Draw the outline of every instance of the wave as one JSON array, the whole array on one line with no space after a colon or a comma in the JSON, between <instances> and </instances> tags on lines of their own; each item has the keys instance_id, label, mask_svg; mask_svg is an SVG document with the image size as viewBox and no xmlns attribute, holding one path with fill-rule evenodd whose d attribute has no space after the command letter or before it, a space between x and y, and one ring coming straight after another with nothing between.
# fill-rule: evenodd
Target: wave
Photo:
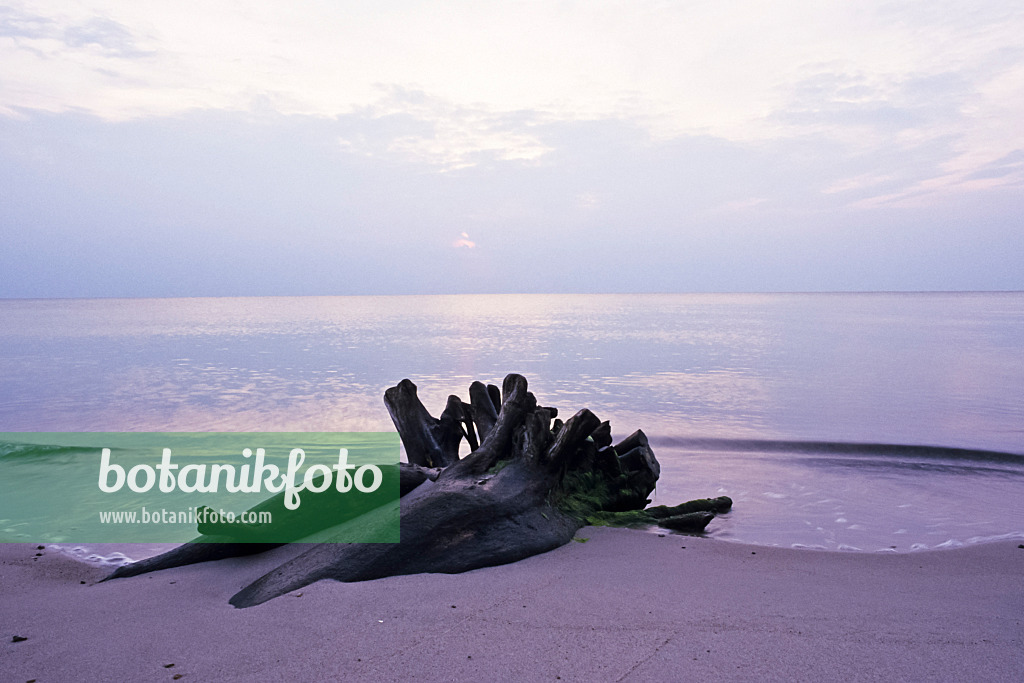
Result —
<instances>
[{"instance_id":1,"label":"wave","mask_svg":"<svg viewBox=\"0 0 1024 683\"><path fill-rule=\"evenodd\" d=\"M921 542L911 544L909 548L898 549L894 546L884 547L872 547L869 543L862 547L845 544L838 544L795 542L788 544L790 548L804 550L869 552L878 553L903 553L952 549L984 544L1024 541L1024 531L1011 532L984 536L971 536L963 540L951 538L942 542L929 544ZM737 538L724 538L728 542L735 542L753 545L766 545L770 547L780 547L779 543L767 543L745 540Z\"/></svg>"},{"instance_id":2,"label":"wave","mask_svg":"<svg viewBox=\"0 0 1024 683\"><path fill-rule=\"evenodd\" d=\"M990 450L921 445L819 441L710 438L695 438L664 436L654 436L649 439L651 445L699 451L721 451L818 455L846 455L850 456L914 458L938 460L997 463L1024 466L1024 454Z\"/></svg>"},{"instance_id":3,"label":"wave","mask_svg":"<svg viewBox=\"0 0 1024 683\"><path fill-rule=\"evenodd\" d=\"M0 460L8 460L52 458L67 455L73 455L82 453L84 446L74 446L17 442L0 441Z\"/></svg>"}]
</instances>

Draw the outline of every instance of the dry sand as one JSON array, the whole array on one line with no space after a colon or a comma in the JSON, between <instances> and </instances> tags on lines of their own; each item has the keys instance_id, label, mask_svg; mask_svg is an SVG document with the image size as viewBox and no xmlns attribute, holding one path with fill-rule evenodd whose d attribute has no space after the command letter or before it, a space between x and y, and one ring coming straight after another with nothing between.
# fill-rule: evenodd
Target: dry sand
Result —
<instances>
[{"instance_id":1,"label":"dry sand","mask_svg":"<svg viewBox=\"0 0 1024 683\"><path fill-rule=\"evenodd\" d=\"M1024 681L1024 551L1014 542L905 554L835 553L747 546L709 539L602 528L584 528L576 537L590 539L515 564L456 575L419 575L352 584L324 581L254 608L237 610L226 603L230 595L292 551L286 547L258 559L228 560L98 584L105 571L35 546L0 544L0 681L192 681L447 680L592 681L758 680Z\"/></svg>"}]
</instances>

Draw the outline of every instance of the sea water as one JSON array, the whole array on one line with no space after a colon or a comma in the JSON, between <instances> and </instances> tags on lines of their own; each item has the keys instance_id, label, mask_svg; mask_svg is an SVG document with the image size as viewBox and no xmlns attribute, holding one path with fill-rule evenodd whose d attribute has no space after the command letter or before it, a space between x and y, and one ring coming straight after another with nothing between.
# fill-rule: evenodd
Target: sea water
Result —
<instances>
[{"instance_id":1,"label":"sea water","mask_svg":"<svg viewBox=\"0 0 1024 683\"><path fill-rule=\"evenodd\" d=\"M735 509L712 522L706 534L726 540L791 547L899 552L1024 536L1024 293L843 293L827 294L542 295L142 299L0 300L0 431L349 431L393 429L381 399L386 388L407 377L417 384L422 401L436 416L451 392L465 397L472 380L498 383L509 371L524 374L542 404L556 406L565 417L586 406L610 423L617 439L639 428L648 434L663 470L653 502L671 504L698 497L730 495ZM161 549L156 546L124 546L93 558L141 557ZM40 452L34 461L41 470L59 465ZM86 557L94 548L67 548Z\"/></svg>"}]
</instances>

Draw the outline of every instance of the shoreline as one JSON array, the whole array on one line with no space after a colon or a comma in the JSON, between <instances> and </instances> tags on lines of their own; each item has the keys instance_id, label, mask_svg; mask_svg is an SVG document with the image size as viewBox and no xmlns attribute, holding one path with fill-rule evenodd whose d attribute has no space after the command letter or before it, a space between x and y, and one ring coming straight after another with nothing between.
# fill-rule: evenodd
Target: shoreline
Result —
<instances>
[{"instance_id":1,"label":"shoreline","mask_svg":"<svg viewBox=\"0 0 1024 683\"><path fill-rule=\"evenodd\" d=\"M846 545L830 546L797 543L788 545L755 542L718 535L713 531L695 537L744 546L845 554L915 554L953 550L997 543L1013 543L1024 544L1024 532L1011 532L992 536L971 538L964 541L953 539L930 546L916 543L907 548L864 548ZM106 571L112 571L120 566L145 559L175 547L179 544L141 544L152 546L150 552L130 557L122 550L135 544L117 544L95 543L70 544L50 543L41 548L47 552L58 552L86 566L99 567ZM657 527L647 528L631 528L632 531L662 536L674 536L683 540L696 536ZM39 550L36 544L20 544Z\"/></svg>"},{"instance_id":2,"label":"shoreline","mask_svg":"<svg viewBox=\"0 0 1024 683\"><path fill-rule=\"evenodd\" d=\"M1016 541L997 541L956 548L898 553L793 549L601 527L585 527L569 545L516 563L454 575L412 575L351 584L323 581L251 609L234 609L226 600L241 587L269 570L291 549L281 548L259 557L226 560L96 584L110 569L84 563L57 551L26 544L0 544L0 680L191 680L216 681L324 679L455 680L502 679L616 681L668 680L711 675L723 680L960 680L1012 680L1024 677L1024 552Z\"/></svg>"}]
</instances>

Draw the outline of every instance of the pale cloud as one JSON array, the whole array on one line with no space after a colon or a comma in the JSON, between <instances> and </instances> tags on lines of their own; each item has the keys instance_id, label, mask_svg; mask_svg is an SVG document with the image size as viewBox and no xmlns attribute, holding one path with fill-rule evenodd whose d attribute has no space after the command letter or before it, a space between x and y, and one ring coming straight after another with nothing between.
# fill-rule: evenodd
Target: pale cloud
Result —
<instances>
[{"instance_id":1,"label":"pale cloud","mask_svg":"<svg viewBox=\"0 0 1024 683\"><path fill-rule=\"evenodd\" d=\"M432 132L427 135L414 135L395 138L386 150L409 161L434 165L444 170L453 170L475 166L481 155L493 154L494 158L501 160L534 161L551 150L534 136L501 129L479 118L453 115L434 119Z\"/></svg>"},{"instance_id":2,"label":"pale cloud","mask_svg":"<svg viewBox=\"0 0 1024 683\"><path fill-rule=\"evenodd\" d=\"M990 179L1005 179L1010 183L1018 185L1024 183L1024 149L1016 149L1002 157L980 168L967 177L967 180Z\"/></svg>"},{"instance_id":3,"label":"pale cloud","mask_svg":"<svg viewBox=\"0 0 1024 683\"><path fill-rule=\"evenodd\" d=\"M1024 147L1024 55L1018 45L1024 30L1024 9L1016 3L852 2L810 0L782 3L739 1L682 3L598 1L484 3L459 0L438 3L278 2L111 0L59 3L25 0L0 13L0 110L86 111L111 120L172 115L195 109L251 110L255 101L267 103L282 114L383 117L400 112L428 125L384 140L345 139L349 151L455 171L490 159L534 163L553 149L525 125L508 124L507 113L527 111L546 122L621 119L642 127L655 144L698 134L749 144L810 135L844 146L851 156L894 145L909 155L943 135L956 137L942 173L922 189L957 184L1010 149ZM394 93L423 93L420 103Z\"/></svg>"},{"instance_id":4,"label":"pale cloud","mask_svg":"<svg viewBox=\"0 0 1024 683\"><path fill-rule=\"evenodd\" d=\"M534 162L553 150L535 134L533 129L543 119L532 113L513 116L497 114L479 108L463 107L420 92L389 87L377 103L360 109L348 118L355 120L364 128L375 128L371 134L361 134L339 140L344 151L366 157L376 157L407 163L430 166L442 172L472 167L487 161Z\"/></svg>"},{"instance_id":5,"label":"pale cloud","mask_svg":"<svg viewBox=\"0 0 1024 683\"><path fill-rule=\"evenodd\" d=\"M98 51L102 55L106 55L124 58L130 58L146 56L153 53L137 48L134 36L125 26L106 18L96 17L81 24L68 27L63 34L63 39L67 47Z\"/></svg>"},{"instance_id":6,"label":"pale cloud","mask_svg":"<svg viewBox=\"0 0 1024 683\"><path fill-rule=\"evenodd\" d=\"M33 39L47 36L53 32L51 20L43 16L31 14L13 7L0 7L0 37L18 39Z\"/></svg>"},{"instance_id":7,"label":"pale cloud","mask_svg":"<svg viewBox=\"0 0 1024 683\"><path fill-rule=\"evenodd\" d=\"M740 0L669 2L658 0L524 0L490 3L474 0L357 2L353 1L166 0L23 0L0 11L0 115L6 121L43 112L70 117L83 113L107 122L188 121L197 112L329 130L321 139L331 163L376 169L366 175L382 185L426 174L451 196L438 212L434 243L449 253L445 213L459 212L472 232L488 220L508 226L579 221L590 229L627 223L622 217L643 214L672 228L682 215L727 219L788 207L794 212L927 205L968 193L1012 189L1021 183L1020 164L1007 154L1024 148L1024 7L1018 2L796 0L780 4ZM491 201L471 206L455 185L469 177ZM481 232L490 250L496 240Z\"/></svg>"},{"instance_id":8,"label":"pale cloud","mask_svg":"<svg viewBox=\"0 0 1024 683\"><path fill-rule=\"evenodd\" d=\"M922 180L896 192L875 195L852 203L850 207L861 209L896 208L926 208L940 201L948 201L966 193L989 191L1010 186L1024 186L1024 178L1018 169L1013 169L1007 173L989 177L976 173L966 176L960 173L947 174Z\"/></svg>"},{"instance_id":9,"label":"pale cloud","mask_svg":"<svg viewBox=\"0 0 1024 683\"><path fill-rule=\"evenodd\" d=\"M881 184L894 180L894 176L887 174L868 173L853 177L845 178L828 185L820 191L824 194L833 194L842 193L876 187Z\"/></svg>"},{"instance_id":10,"label":"pale cloud","mask_svg":"<svg viewBox=\"0 0 1024 683\"><path fill-rule=\"evenodd\" d=\"M459 238L455 240L452 244L453 247L458 248L465 248L472 249L477 246L475 242L469 239L469 235L465 232L462 232Z\"/></svg>"},{"instance_id":11,"label":"pale cloud","mask_svg":"<svg viewBox=\"0 0 1024 683\"><path fill-rule=\"evenodd\" d=\"M493 112L540 110L562 120L622 117L641 122L659 140L698 132L738 140L764 139L782 133L773 113L788 109L794 87L825 63L836 73L854 74L864 94L858 97L855 87L840 94L851 107L869 105L893 84L931 74L970 73L1016 43L1024 32L1024 13L1011 3L974 3L937 10L930 3L828 2L806 0L781 4L744 1L682 3L598 1L553 3L545 1L412 3L296 2L284 7L275 2L92 0L55 10L52 2L23 2L7 22L21 37L4 43L0 55L21 67L6 76L0 104L58 109L77 108L109 117L167 114L195 107L246 109L255 95L271 96L282 112L334 116L378 102L381 83L424 92L455 105ZM103 74L112 57L139 54L153 56L144 68L122 64L116 72L130 81L119 85ZM997 101L973 103L989 112L1014 94L996 83L1003 74L991 72L970 86L983 91L992 80ZM124 90L123 97L110 97L111 90ZM957 21L941 20L945 11Z\"/></svg>"},{"instance_id":12,"label":"pale cloud","mask_svg":"<svg viewBox=\"0 0 1024 683\"><path fill-rule=\"evenodd\" d=\"M615 120L580 123L549 122L528 113L500 118L503 129L528 131L553 151L528 164L481 153L477 165L439 173L432 163L406 163L388 147L397 137L432 134L431 122L395 111L377 117L367 112L331 118L259 112L192 111L186 115L112 122L86 114L47 114L22 110L21 118L0 118L0 183L5 199L0 225L6 240L0 256L2 296L94 296L444 292L465 291L633 291L1020 288L1022 152L1009 153L978 169L970 180L979 196L960 201L946 188L917 184L944 176L951 140L920 141L912 155L881 146L859 156L847 156L844 147L795 138L756 146L698 136L658 145L639 127ZM344 151L340 139L369 153ZM910 208L890 211L896 201Z\"/></svg>"}]
</instances>

